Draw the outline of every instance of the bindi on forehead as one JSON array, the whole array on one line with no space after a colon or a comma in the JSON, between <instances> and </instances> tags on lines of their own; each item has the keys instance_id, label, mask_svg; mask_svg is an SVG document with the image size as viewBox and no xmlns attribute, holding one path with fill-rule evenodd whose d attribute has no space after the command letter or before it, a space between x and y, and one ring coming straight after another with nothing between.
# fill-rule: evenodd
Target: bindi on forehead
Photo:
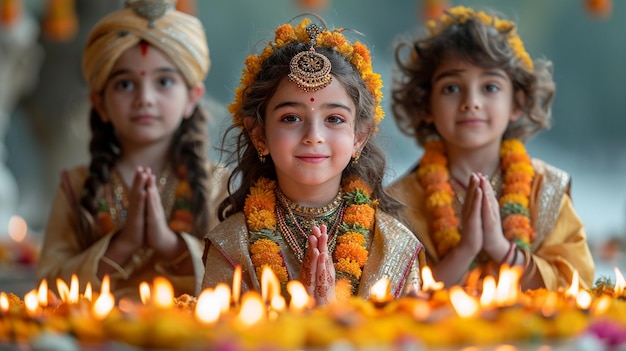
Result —
<instances>
[{"instance_id":1,"label":"bindi on forehead","mask_svg":"<svg viewBox=\"0 0 626 351\"><path fill-rule=\"evenodd\" d=\"M310 99L310 102L314 102L315 100L314 96L313 98L312 96Z\"/></svg>"},{"instance_id":2,"label":"bindi on forehead","mask_svg":"<svg viewBox=\"0 0 626 351\"><path fill-rule=\"evenodd\" d=\"M145 42L141 42L139 45L140 47L140 51L141 55L145 57L148 54L149 44Z\"/></svg>"}]
</instances>

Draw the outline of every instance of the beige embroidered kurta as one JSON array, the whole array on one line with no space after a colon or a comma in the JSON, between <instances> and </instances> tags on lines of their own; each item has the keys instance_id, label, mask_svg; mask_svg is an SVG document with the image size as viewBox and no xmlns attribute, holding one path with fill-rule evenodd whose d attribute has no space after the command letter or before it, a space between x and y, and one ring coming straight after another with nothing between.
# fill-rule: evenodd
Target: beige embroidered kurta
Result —
<instances>
[{"instance_id":1,"label":"beige embroidered kurta","mask_svg":"<svg viewBox=\"0 0 626 351\"><path fill-rule=\"evenodd\" d=\"M533 181L529 208L536 237L531 245L532 255L547 289L555 290L559 287L568 287L571 283L574 271L578 271L582 287L589 288L593 286L594 272L594 262L587 241L584 226L574 209L570 196L570 178L567 173L538 159L533 159L533 166L535 170L535 176ZM440 260L430 235L429 226L430 220L425 203L425 193L417 178L417 170L402 177L389 186L388 191L407 206L405 211L406 221L425 247L429 262L435 263Z\"/></svg>"},{"instance_id":2,"label":"beige embroidered kurta","mask_svg":"<svg viewBox=\"0 0 626 351\"><path fill-rule=\"evenodd\" d=\"M81 293L88 282L90 281L95 291L99 291L101 282L96 275L99 263L109 244L113 233L108 233L85 249L79 246L76 209L62 180L52 205L45 233L37 275L38 282L45 278L51 287L56 287L56 279L60 278L69 285L71 277L74 273L79 278ZM176 296L185 293L198 295L204 271L204 265L202 261L202 255L204 248L203 233L197 236L181 232L181 236L187 245L193 264L194 276L178 276L173 274L170 263L158 260L147 250L142 250L134 255L131 264L134 268L128 277L116 273L110 276L112 291L118 300L122 297L138 298L138 285L143 281L151 283L156 276L163 276L173 284ZM209 190L208 205L210 210L209 219L213 226L218 223L216 211L217 204L227 196L226 188L228 173L224 168L213 165L207 165L212 185ZM78 167L68 171L69 184L75 196L79 196L88 172L87 167Z\"/></svg>"},{"instance_id":3,"label":"beige embroidered kurta","mask_svg":"<svg viewBox=\"0 0 626 351\"><path fill-rule=\"evenodd\" d=\"M375 229L370 247L368 260L363 269L358 295L368 298L371 286L384 277L390 279L391 295L398 296L412 289L421 287L420 269L425 263L425 258L421 243L417 239L406 227L394 218L383 212L377 211ZM235 266L242 266L242 292L250 290L260 291L260 283L256 275L254 266L250 257L249 248L248 233L243 213L238 213L228 218L206 236L205 259L205 273L202 288L213 287L220 283L231 285ZM290 248L281 242L280 244L284 254L291 279L297 279L300 263Z\"/></svg>"}]
</instances>

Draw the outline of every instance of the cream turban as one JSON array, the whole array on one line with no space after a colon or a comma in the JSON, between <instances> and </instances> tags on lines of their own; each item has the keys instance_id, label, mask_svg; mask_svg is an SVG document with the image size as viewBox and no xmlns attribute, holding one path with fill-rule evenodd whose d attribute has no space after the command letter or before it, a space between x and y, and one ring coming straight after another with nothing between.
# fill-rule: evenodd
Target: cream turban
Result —
<instances>
[{"instance_id":1,"label":"cream turban","mask_svg":"<svg viewBox=\"0 0 626 351\"><path fill-rule=\"evenodd\" d=\"M125 9L114 12L101 19L93 28L88 38L82 61L82 68L83 74L90 88L94 91L99 92L103 90L112 68L119 57L128 49L144 41L161 50L180 71L186 82L190 85L200 82L206 77L210 66L209 51L204 29L198 18L176 10L172 6L161 16L153 20L145 18L152 14L141 15L128 5ZM143 1L148 4L154 4L156 1ZM134 1L140 4L142 1Z\"/></svg>"}]
</instances>

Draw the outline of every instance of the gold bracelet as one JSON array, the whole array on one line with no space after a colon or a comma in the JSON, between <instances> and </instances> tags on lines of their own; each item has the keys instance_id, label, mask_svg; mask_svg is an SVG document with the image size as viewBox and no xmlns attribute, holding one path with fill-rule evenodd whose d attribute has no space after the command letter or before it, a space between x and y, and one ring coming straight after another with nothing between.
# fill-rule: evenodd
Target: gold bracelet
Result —
<instances>
[{"instance_id":1,"label":"gold bracelet","mask_svg":"<svg viewBox=\"0 0 626 351\"><path fill-rule=\"evenodd\" d=\"M100 260L102 262L107 264L116 270L124 279L128 279L129 275L130 274L119 265L119 264L108 257L103 255Z\"/></svg>"}]
</instances>

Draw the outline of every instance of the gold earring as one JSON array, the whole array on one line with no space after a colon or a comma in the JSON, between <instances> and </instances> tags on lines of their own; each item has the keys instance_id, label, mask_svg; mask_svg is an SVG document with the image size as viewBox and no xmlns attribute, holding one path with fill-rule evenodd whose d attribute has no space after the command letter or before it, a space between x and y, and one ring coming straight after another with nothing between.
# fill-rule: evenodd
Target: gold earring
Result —
<instances>
[{"instance_id":1,"label":"gold earring","mask_svg":"<svg viewBox=\"0 0 626 351\"><path fill-rule=\"evenodd\" d=\"M257 150L259 159L261 163L264 163L266 159L265 155L263 154L263 150L264 151L262 147L258 147Z\"/></svg>"},{"instance_id":2,"label":"gold earring","mask_svg":"<svg viewBox=\"0 0 626 351\"><path fill-rule=\"evenodd\" d=\"M356 165L358 162L358 160L360 156L360 151L357 151L353 154L352 159L352 165Z\"/></svg>"}]
</instances>

